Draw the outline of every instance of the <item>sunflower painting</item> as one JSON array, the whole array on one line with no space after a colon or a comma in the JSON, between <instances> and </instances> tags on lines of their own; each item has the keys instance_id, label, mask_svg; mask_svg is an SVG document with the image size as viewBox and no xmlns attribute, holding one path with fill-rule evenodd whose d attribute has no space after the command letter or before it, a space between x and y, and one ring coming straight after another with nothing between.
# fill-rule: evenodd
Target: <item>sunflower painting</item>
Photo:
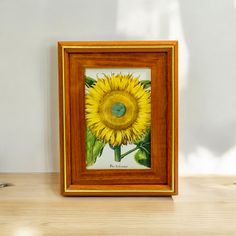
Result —
<instances>
[{"instance_id":1,"label":"sunflower painting","mask_svg":"<svg viewBox=\"0 0 236 236\"><path fill-rule=\"evenodd\" d=\"M86 167L92 169L109 169L113 168L120 169L126 168L131 169L151 168L151 143L150 136L151 114L151 92L150 69L146 68L134 69L97 69L86 69L85 74L86 95L85 96L86 130Z\"/></svg>"}]
</instances>

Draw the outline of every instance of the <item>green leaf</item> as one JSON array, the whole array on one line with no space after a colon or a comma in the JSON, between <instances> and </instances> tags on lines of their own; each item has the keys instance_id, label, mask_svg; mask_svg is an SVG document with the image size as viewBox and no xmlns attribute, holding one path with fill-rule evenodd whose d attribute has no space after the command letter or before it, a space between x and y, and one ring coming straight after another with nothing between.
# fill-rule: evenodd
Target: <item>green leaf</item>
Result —
<instances>
[{"instance_id":1,"label":"green leaf","mask_svg":"<svg viewBox=\"0 0 236 236\"><path fill-rule=\"evenodd\" d=\"M92 85L96 83L96 80L88 76L85 76L85 84L87 87L91 87Z\"/></svg>"},{"instance_id":2,"label":"green leaf","mask_svg":"<svg viewBox=\"0 0 236 236\"><path fill-rule=\"evenodd\" d=\"M143 165L147 167L151 167L150 154L146 154L148 153L144 151L140 149L141 150L138 150L135 154L135 161L139 164Z\"/></svg>"},{"instance_id":3,"label":"green leaf","mask_svg":"<svg viewBox=\"0 0 236 236\"><path fill-rule=\"evenodd\" d=\"M98 156L101 156L102 154L103 149L106 144L100 140L96 139L96 138L91 131L87 127L86 132L86 165L89 166L93 165L96 161Z\"/></svg>"},{"instance_id":4,"label":"green leaf","mask_svg":"<svg viewBox=\"0 0 236 236\"><path fill-rule=\"evenodd\" d=\"M143 138L141 138L135 142L133 143L136 144L138 146L143 144L146 143L150 143L150 135L151 133L149 128L144 135L141 137Z\"/></svg>"},{"instance_id":5,"label":"green leaf","mask_svg":"<svg viewBox=\"0 0 236 236\"><path fill-rule=\"evenodd\" d=\"M151 81L149 80L141 80L140 82L144 87L144 89L147 89L151 87Z\"/></svg>"},{"instance_id":6,"label":"green leaf","mask_svg":"<svg viewBox=\"0 0 236 236\"><path fill-rule=\"evenodd\" d=\"M96 140L94 145L93 148L93 155L94 161L95 163L98 156L100 157L102 154L103 149L105 145L105 143L99 140Z\"/></svg>"},{"instance_id":7,"label":"green leaf","mask_svg":"<svg viewBox=\"0 0 236 236\"><path fill-rule=\"evenodd\" d=\"M86 165L89 166L94 164L93 155L93 147L95 143L96 139L96 138L89 129L86 129Z\"/></svg>"},{"instance_id":8,"label":"green leaf","mask_svg":"<svg viewBox=\"0 0 236 236\"><path fill-rule=\"evenodd\" d=\"M147 130L143 137L135 143L137 146L139 150L136 152L135 157L136 162L142 165L149 167L151 167L151 140L150 142L151 135L150 130Z\"/></svg>"},{"instance_id":9,"label":"green leaf","mask_svg":"<svg viewBox=\"0 0 236 236\"><path fill-rule=\"evenodd\" d=\"M100 149L99 156L98 154L99 158L102 154L104 148L106 144L103 144L105 145L101 148Z\"/></svg>"}]
</instances>

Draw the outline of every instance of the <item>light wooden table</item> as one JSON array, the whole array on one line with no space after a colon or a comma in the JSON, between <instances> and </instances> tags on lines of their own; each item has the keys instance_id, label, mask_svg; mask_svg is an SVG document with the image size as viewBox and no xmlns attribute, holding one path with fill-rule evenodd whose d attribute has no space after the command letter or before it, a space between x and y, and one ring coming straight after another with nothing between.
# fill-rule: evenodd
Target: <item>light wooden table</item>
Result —
<instances>
[{"instance_id":1,"label":"light wooden table","mask_svg":"<svg viewBox=\"0 0 236 236\"><path fill-rule=\"evenodd\" d=\"M67 198L59 195L59 178L58 174L0 174L0 180L14 184L12 186L0 189L0 236L33 236L44 235L48 236L53 235L57 236L64 235L68 236L73 235L93 235L100 236L113 235L143 236L153 235L170 236L174 235L189 236L202 235L206 236L211 235L236 235L236 177L218 177L214 176L202 177L180 178L180 188L179 195L172 198L156 197L97 197Z\"/></svg>"}]
</instances>

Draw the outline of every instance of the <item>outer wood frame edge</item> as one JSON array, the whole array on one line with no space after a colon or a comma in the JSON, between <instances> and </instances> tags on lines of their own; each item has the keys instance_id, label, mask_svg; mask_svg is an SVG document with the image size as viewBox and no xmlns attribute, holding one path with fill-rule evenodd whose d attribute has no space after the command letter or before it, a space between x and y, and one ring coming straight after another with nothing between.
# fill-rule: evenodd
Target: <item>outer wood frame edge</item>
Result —
<instances>
[{"instance_id":1,"label":"outer wood frame edge","mask_svg":"<svg viewBox=\"0 0 236 236\"><path fill-rule=\"evenodd\" d=\"M94 41L90 42L70 42L62 41L58 43L58 53L59 87L59 104L60 146L61 168L61 194L65 196L161 196L174 195L178 194L178 41L102 41L98 42ZM100 49L125 48L129 49L142 48L154 49L155 48L172 48L172 179L170 189L140 190L142 189L133 190L123 189L104 190L91 189L87 190L79 189L72 189L67 187L66 170L66 136L65 121L66 117L65 112L65 83L64 78L65 74L64 61L64 54L66 49Z\"/></svg>"}]
</instances>

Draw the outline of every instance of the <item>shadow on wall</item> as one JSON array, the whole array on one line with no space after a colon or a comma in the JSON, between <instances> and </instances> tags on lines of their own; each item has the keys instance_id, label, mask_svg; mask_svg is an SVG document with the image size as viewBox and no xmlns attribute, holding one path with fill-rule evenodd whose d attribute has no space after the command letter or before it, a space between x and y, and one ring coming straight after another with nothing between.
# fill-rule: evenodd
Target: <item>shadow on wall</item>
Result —
<instances>
[{"instance_id":1,"label":"shadow on wall","mask_svg":"<svg viewBox=\"0 0 236 236\"><path fill-rule=\"evenodd\" d=\"M235 57L236 49L233 45L236 40L236 22L236 10L234 7L234 1L222 1L218 0L202 1L190 1L184 0L180 2L180 6L183 28L190 53L189 70L186 90L181 91L181 111L180 115L181 125L181 143L180 150L189 162L186 169L186 173L209 173L236 174L236 98L235 94L236 82ZM189 165L191 172L187 169Z\"/></svg>"},{"instance_id":2,"label":"shadow on wall","mask_svg":"<svg viewBox=\"0 0 236 236\"><path fill-rule=\"evenodd\" d=\"M234 44L236 41L236 13L235 2L232 0L227 1L215 0L201 0L197 1L193 0L174 0L162 1L150 0L146 1L142 0L118 0L118 7L117 31L128 39L142 39L146 40L175 39L179 39L179 58L180 106L179 114L180 118L180 174L187 174L213 173L222 174L236 174L236 97L235 93L236 83L235 57L236 51Z\"/></svg>"}]
</instances>

